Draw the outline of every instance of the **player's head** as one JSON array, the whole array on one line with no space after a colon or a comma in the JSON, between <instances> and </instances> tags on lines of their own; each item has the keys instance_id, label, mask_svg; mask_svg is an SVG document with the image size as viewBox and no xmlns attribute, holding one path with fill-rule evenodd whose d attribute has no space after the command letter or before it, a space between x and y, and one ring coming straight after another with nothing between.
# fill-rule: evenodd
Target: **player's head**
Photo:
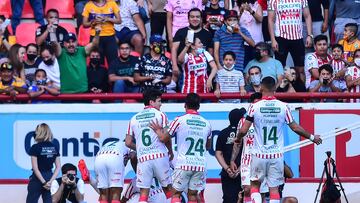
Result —
<instances>
[{"instance_id":1,"label":"player's head","mask_svg":"<svg viewBox=\"0 0 360 203\"><path fill-rule=\"evenodd\" d=\"M53 140L53 135L50 128L47 124L43 123L42 123L38 125L37 126L35 132L35 140L36 142L51 141Z\"/></svg>"},{"instance_id":2,"label":"player's head","mask_svg":"<svg viewBox=\"0 0 360 203\"><path fill-rule=\"evenodd\" d=\"M250 95L250 102L252 103L256 102L262 98L262 93L258 92L256 92Z\"/></svg>"},{"instance_id":3,"label":"player's head","mask_svg":"<svg viewBox=\"0 0 360 203\"><path fill-rule=\"evenodd\" d=\"M186 98L185 103L185 108L188 109L197 110L201 107L200 106L201 99L199 95L195 93L189 93Z\"/></svg>"},{"instance_id":4,"label":"player's head","mask_svg":"<svg viewBox=\"0 0 360 203\"><path fill-rule=\"evenodd\" d=\"M234 109L229 112L229 117L228 115L229 121L231 126L237 126L240 120L244 115L246 113L246 109L245 108L241 108L241 109L236 108Z\"/></svg>"},{"instance_id":5,"label":"player's head","mask_svg":"<svg viewBox=\"0 0 360 203\"><path fill-rule=\"evenodd\" d=\"M143 92L144 104L146 106L150 106L154 107L159 110L162 104L161 99L162 92L160 90L154 89L148 89Z\"/></svg>"},{"instance_id":6,"label":"player's head","mask_svg":"<svg viewBox=\"0 0 360 203\"><path fill-rule=\"evenodd\" d=\"M275 91L276 83L275 79L273 77L269 76L265 77L264 77L261 82L261 90L264 92L273 92Z\"/></svg>"}]
</instances>

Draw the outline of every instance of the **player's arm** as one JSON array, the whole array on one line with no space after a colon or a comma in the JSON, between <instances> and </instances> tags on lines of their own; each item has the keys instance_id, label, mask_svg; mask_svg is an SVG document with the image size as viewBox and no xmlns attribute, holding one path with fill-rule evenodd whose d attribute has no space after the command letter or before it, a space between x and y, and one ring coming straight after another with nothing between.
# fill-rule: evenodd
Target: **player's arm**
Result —
<instances>
[{"instance_id":1,"label":"player's arm","mask_svg":"<svg viewBox=\"0 0 360 203\"><path fill-rule=\"evenodd\" d=\"M135 151L136 151L136 144L132 141L134 140L133 137L134 136L132 136L128 134L127 133L125 140L125 145L129 148Z\"/></svg>"},{"instance_id":2,"label":"player's arm","mask_svg":"<svg viewBox=\"0 0 360 203\"><path fill-rule=\"evenodd\" d=\"M239 143L235 142L234 141L233 148L230 161L230 167L232 172L236 172L238 167L236 163L235 162L235 161L239 154L241 147L242 149L242 143L244 142L240 141Z\"/></svg>"},{"instance_id":3,"label":"player's arm","mask_svg":"<svg viewBox=\"0 0 360 203\"><path fill-rule=\"evenodd\" d=\"M317 144L321 144L322 142L322 140L319 135L313 135L308 132L304 129L298 124L294 121L290 123L289 126L294 132L303 137L309 139L313 142Z\"/></svg>"},{"instance_id":4,"label":"player's arm","mask_svg":"<svg viewBox=\"0 0 360 203\"><path fill-rule=\"evenodd\" d=\"M236 140L235 138L234 145L235 143L239 144L241 141L241 140L247 133L252 124L253 120L253 117L247 116L247 117L242 126L240 130L237 135Z\"/></svg>"},{"instance_id":5,"label":"player's arm","mask_svg":"<svg viewBox=\"0 0 360 203\"><path fill-rule=\"evenodd\" d=\"M168 132L167 127L164 128L161 124L160 125L156 119L156 122L152 121L150 123L149 127L154 130L156 134L157 134L160 141L164 143L165 143L169 142L170 138L170 136Z\"/></svg>"}]
</instances>

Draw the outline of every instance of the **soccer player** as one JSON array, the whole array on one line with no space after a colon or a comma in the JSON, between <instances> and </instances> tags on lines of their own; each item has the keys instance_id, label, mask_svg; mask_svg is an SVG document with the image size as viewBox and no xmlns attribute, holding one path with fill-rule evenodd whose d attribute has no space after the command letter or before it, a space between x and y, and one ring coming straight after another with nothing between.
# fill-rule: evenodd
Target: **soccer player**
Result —
<instances>
[{"instance_id":1,"label":"soccer player","mask_svg":"<svg viewBox=\"0 0 360 203\"><path fill-rule=\"evenodd\" d=\"M270 191L270 203L280 203L280 197L278 189L278 186L283 183L284 165L283 158L283 148L284 138L283 131L286 124L297 134L308 139L317 144L321 144L322 141L319 135L313 135L306 131L294 121L290 111L286 104L276 99L274 96L276 85L275 79L271 77L264 77L261 82L262 96L262 100L259 101L250 105L246 119L235 141L236 143L240 143L241 140L247 133L253 123L255 130L254 145L252 151L252 157L250 174L251 186L251 200L256 203L261 203L262 201L259 189L261 182L266 181Z\"/></svg>"},{"instance_id":2,"label":"soccer player","mask_svg":"<svg viewBox=\"0 0 360 203\"><path fill-rule=\"evenodd\" d=\"M178 117L170 123L169 134L172 136L177 135L178 152L175 167L173 174L173 188L176 190L172 198L172 203L181 203L180 194L188 188L188 203L197 203L197 192L205 189L206 173L205 175L206 167L206 156L205 148L209 149L211 145L211 128L210 124L206 119L199 115L198 110L200 106L200 97L195 93L191 93L186 96L185 106L186 114Z\"/></svg>"},{"instance_id":3,"label":"soccer player","mask_svg":"<svg viewBox=\"0 0 360 203\"><path fill-rule=\"evenodd\" d=\"M131 149L136 150L138 159L137 170L137 185L140 189L140 194L139 203L147 203L151 184L154 177L158 179L165 193L168 200L172 195L170 190L171 186L171 179L169 169L170 169L169 160L169 155L172 157L171 141L167 129L168 120L166 115L160 111L161 104L161 97L162 93L158 90L153 89L149 89L143 92L145 108L140 112L133 116L129 123L129 125L125 141L127 146ZM136 140L136 144L135 144L134 140Z\"/></svg>"},{"instance_id":4,"label":"soccer player","mask_svg":"<svg viewBox=\"0 0 360 203\"><path fill-rule=\"evenodd\" d=\"M94 170L96 174L97 180L97 187L100 192L100 203L120 203L120 198L124 183L124 172L126 163L128 159L126 158L130 152L129 148L126 147L124 142L116 141L107 142L100 150L97 154L95 158Z\"/></svg>"}]
</instances>

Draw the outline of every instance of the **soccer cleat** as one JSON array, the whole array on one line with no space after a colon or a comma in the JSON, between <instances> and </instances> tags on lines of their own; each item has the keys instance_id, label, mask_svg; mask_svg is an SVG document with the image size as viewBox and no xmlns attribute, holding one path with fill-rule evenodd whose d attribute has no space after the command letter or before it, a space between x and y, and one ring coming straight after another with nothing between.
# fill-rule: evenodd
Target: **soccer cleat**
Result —
<instances>
[{"instance_id":1,"label":"soccer cleat","mask_svg":"<svg viewBox=\"0 0 360 203\"><path fill-rule=\"evenodd\" d=\"M78 166L79 170L81 174L81 176L84 182L85 181L89 181L90 177L89 171L84 160L82 158L80 161L79 159Z\"/></svg>"}]
</instances>

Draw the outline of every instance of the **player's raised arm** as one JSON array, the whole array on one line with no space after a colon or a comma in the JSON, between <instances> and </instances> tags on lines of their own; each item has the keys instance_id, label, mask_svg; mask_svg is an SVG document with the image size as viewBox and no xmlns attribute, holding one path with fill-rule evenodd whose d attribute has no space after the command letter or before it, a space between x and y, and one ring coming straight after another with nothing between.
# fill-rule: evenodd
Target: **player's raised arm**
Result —
<instances>
[{"instance_id":1,"label":"player's raised arm","mask_svg":"<svg viewBox=\"0 0 360 203\"><path fill-rule=\"evenodd\" d=\"M298 124L294 121L290 123L289 126L294 132L301 136L311 140L313 142L317 144L318 145L322 143L322 138L321 140L320 135L313 135L308 132Z\"/></svg>"}]
</instances>

